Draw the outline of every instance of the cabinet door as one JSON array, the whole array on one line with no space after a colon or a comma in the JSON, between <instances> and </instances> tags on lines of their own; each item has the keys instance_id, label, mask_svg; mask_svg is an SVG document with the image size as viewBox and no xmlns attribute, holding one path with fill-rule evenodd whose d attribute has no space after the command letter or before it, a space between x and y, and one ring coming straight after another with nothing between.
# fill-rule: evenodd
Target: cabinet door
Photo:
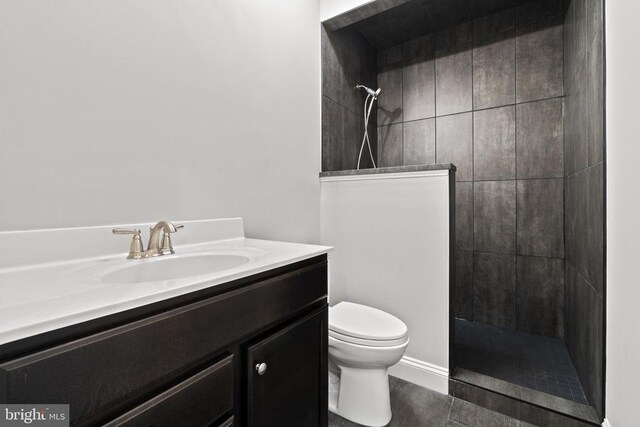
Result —
<instances>
[{"instance_id":1,"label":"cabinet door","mask_svg":"<svg viewBox=\"0 0 640 427\"><path fill-rule=\"evenodd\" d=\"M327 352L328 347L327 336L327 307L310 315L281 330L248 348L248 390L247 415L248 425L252 427L301 426L310 427L327 425L327 397L328 393Z\"/></svg>"}]
</instances>

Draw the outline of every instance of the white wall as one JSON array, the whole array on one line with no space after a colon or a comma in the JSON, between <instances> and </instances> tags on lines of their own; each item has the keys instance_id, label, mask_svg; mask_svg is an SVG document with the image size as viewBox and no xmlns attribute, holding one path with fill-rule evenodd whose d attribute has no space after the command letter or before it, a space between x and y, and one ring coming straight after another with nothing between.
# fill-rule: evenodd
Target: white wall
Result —
<instances>
[{"instance_id":1,"label":"white wall","mask_svg":"<svg viewBox=\"0 0 640 427\"><path fill-rule=\"evenodd\" d=\"M321 193L322 206L321 223L322 243L336 248L330 255L330 284L329 293L331 306L343 300L364 304L384 310L403 320L408 325L410 340L405 359L391 372L396 376L447 394L449 341L449 191L447 171L425 172L422 177L412 177L408 174L394 174L366 175L353 179L336 181L323 179Z\"/></svg>"},{"instance_id":2,"label":"white wall","mask_svg":"<svg viewBox=\"0 0 640 427\"><path fill-rule=\"evenodd\" d=\"M638 162L640 158L640 121L638 117L638 100L640 96L638 81L640 74L640 47L630 40L637 40L637 18L640 14L640 3L626 0L608 0L606 4L607 93L607 311L606 416L612 427L632 427L638 425L640 418L638 407L639 399L637 385L640 381L640 314L637 307L640 299L640 278L638 274L638 263L640 235L640 187L638 183Z\"/></svg>"},{"instance_id":3,"label":"white wall","mask_svg":"<svg viewBox=\"0 0 640 427\"><path fill-rule=\"evenodd\" d=\"M358 7L364 4L372 2L374 0L320 0L320 20L324 21L331 18Z\"/></svg>"},{"instance_id":4,"label":"white wall","mask_svg":"<svg viewBox=\"0 0 640 427\"><path fill-rule=\"evenodd\" d=\"M310 242L319 240L320 78L319 0L163 0L0 0L0 230L8 230L139 222L178 218L187 219L244 216L248 236Z\"/></svg>"}]
</instances>

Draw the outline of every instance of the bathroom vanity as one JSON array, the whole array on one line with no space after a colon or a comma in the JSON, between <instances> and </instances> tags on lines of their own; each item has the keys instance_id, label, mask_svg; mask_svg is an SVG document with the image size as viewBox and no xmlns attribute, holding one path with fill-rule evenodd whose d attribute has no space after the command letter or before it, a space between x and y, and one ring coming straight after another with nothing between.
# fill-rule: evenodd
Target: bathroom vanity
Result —
<instances>
[{"instance_id":1,"label":"bathroom vanity","mask_svg":"<svg viewBox=\"0 0 640 427\"><path fill-rule=\"evenodd\" d=\"M238 238L193 250L212 254L213 247L250 247L262 250L264 254L246 265L224 270L206 280L201 276L179 287L180 279L159 283L132 308L121 310L113 303L112 313L78 322L88 311L78 310L65 327L41 331L0 345L0 403L70 404L71 425L110 425L268 426L283 425L325 426L327 422L327 248ZM138 284L112 284L101 289L104 302ZM3 287L12 273L0 271ZM42 323L33 322L32 332L43 328Z\"/></svg>"}]
</instances>

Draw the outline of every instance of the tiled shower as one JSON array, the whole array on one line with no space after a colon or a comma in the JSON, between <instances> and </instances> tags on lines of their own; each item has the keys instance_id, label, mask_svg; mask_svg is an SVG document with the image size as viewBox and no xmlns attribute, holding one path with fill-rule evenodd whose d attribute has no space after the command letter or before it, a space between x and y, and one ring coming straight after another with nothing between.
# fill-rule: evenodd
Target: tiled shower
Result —
<instances>
[{"instance_id":1,"label":"tiled shower","mask_svg":"<svg viewBox=\"0 0 640 427\"><path fill-rule=\"evenodd\" d=\"M451 307L468 336L469 325L483 325L481 335L492 329L545 336L551 353L560 345L573 361L569 378L577 377L584 394L573 395L564 375L550 368L537 388L535 370L516 369L521 382L541 391L594 406L598 415L603 413L604 285L604 221L603 14L603 0L541 1L498 0L482 2L482 7L466 7L456 2L403 1L370 18L360 10L323 29L323 171L354 169L362 135L362 95L352 89L356 82L383 89L369 134L378 139L373 151L379 167L453 162L456 166L455 299ZM434 24L418 28L416 16L427 7Z\"/></svg>"}]
</instances>

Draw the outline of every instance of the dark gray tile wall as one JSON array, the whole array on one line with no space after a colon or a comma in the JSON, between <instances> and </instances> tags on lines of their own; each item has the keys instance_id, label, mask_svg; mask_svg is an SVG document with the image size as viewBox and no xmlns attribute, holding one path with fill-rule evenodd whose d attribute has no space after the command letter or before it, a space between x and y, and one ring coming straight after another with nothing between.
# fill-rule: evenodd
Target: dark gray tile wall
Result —
<instances>
[{"instance_id":1,"label":"dark gray tile wall","mask_svg":"<svg viewBox=\"0 0 640 427\"><path fill-rule=\"evenodd\" d=\"M563 106L562 98L551 99L521 104L516 107L517 149L516 155L517 161L517 175L518 179L556 177L562 178L564 174L564 160L562 110Z\"/></svg>"},{"instance_id":2,"label":"dark gray tile wall","mask_svg":"<svg viewBox=\"0 0 640 427\"><path fill-rule=\"evenodd\" d=\"M474 253L474 312L475 320L479 322L514 329L516 325L516 255L487 253Z\"/></svg>"},{"instance_id":3,"label":"dark gray tile wall","mask_svg":"<svg viewBox=\"0 0 640 427\"><path fill-rule=\"evenodd\" d=\"M563 259L538 257L518 256L517 271L518 294L517 299L517 330L537 334L564 338L564 263Z\"/></svg>"},{"instance_id":4,"label":"dark gray tile wall","mask_svg":"<svg viewBox=\"0 0 640 427\"><path fill-rule=\"evenodd\" d=\"M556 283L557 271L551 268L535 269L538 274L526 278L515 273L519 262L527 263L529 257L541 257L554 266L565 256L564 181L567 159L564 140L569 132L563 123L564 74L564 7L555 1L531 2L517 1L517 6L398 44L375 52L374 76L367 84L383 88L376 107L376 159L379 167L450 162L457 166L456 226L457 276L457 315L468 320L477 320L562 337L564 322L556 321L565 306L549 306L549 314L525 319L533 311L526 306L538 286L541 295L550 296L549 283ZM323 92L330 100L323 100L323 116L333 120L342 116L342 122L332 126L323 126L323 166L333 158L332 165L345 170L357 154L362 135L362 94L352 90L352 80L366 81L366 70L340 66L326 75L342 83L323 81ZM508 255L513 261L513 282L503 274L484 275L495 281L483 280L475 268L498 263L481 263L473 258L477 255ZM495 294L507 298L504 290L513 288L513 313L500 313L501 304L492 304L489 294L493 288L503 290ZM597 143L590 143L584 151L584 162L598 157ZM323 57L326 41L341 35L338 31L328 37L323 37ZM350 134L357 134L356 144L345 144ZM589 93L594 100L600 93L594 86ZM519 280L528 280L520 296ZM344 119L351 111L355 113L351 121ZM345 59L343 54L342 63L353 62L355 58ZM554 273L553 277L544 277L541 272ZM364 55L368 64L372 63L370 55ZM596 63L598 59L592 55L588 59ZM340 64L339 54L332 62Z\"/></svg>"},{"instance_id":5,"label":"dark gray tile wall","mask_svg":"<svg viewBox=\"0 0 640 427\"><path fill-rule=\"evenodd\" d=\"M473 181L473 114L472 112L436 117L436 136L437 144L436 163L452 163L456 165L456 181L468 182Z\"/></svg>"},{"instance_id":6,"label":"dark gray tile wall","mask_svg":"<svg viewBox=\"0 0 640 427\"><path fill-rule=\"evenodd\" d=\"M468 22L441 32L436 35L436 81L436 108L439 115L447 115L471 111L473 107L473 72L472 23Z\"/></svg>"},{"instance_id":7,"label":"dark gray tile wall","mask_svg":"<svg viewBox=\"0 0 640 427\"><path fill-rule=\"evenodd\" d=\"M507 106L474 112L474 177L476 181L509 179L515 179L516 171L515 106Z\"/></svg>"},{"instance_id":8,"label":"dark gray tile wall","mask_svg":"<svg viewBox=\"0 0 640 427\"><path fill-rule=\"evenodd\" d=\"M436 138L435 129L435 119L426 119L407 122L402 125L402 145L403 151L402 155L404 165L435 164L435 142Z\"/></svg>"},{"instance_id":9,"label":"dark gray tile wall","mask_svg":"<svg viewBox=\"0 0 640 427\"><path fill-rule=\"evenodd\" d=\"M564 192L566 241L565 284L566 306L565 320L566 342L589 402L594 405L599 414L603 414L604 297L605 293L604 272L604 86L603 39L603 0L572 0L569 5L565 19L564 46L565 65L564 70L565 103L564 130L565 158L565 188Z\"/></svg>"},{"instance_id":10,"label":"dark gray tile wall","mask_svg":"<svg viewBox=\"0 0 640 427\"><path fill-rule=\"evenodd\" d=\"M495 253L516 254L516 181L512 180L506 181L487 181L474 183L474 251Z\"/></svg>"},{"instance_id":11,"label":"dark gray tile wall","mask_svg":"<svg viewBox=\"0 0 640 427\"><path fill-rule=\"evenodd\" d=\"M518 237L517 250L518 254L556 258L564 259L564 217L563 200L564 178L547 178L549 179L517 180L517 233Z\"/></svg>"},{"instance_id":12,"label":"dark gray tile wall","mask_svg":"<svg viewBox=\"0 0 640 427\"><path fill-rule=\"evenodd\" d=\"M462 318L540 333L559 338L564 337L563 297L558 297L557 285L564 281L564 211L563 48L563 18L565 10L559 3L546 0L545 4L518 2L518 6L451 27L377 52L378 83L382 90L378 106L378 141L379 163L384 166L450 162L456 165L456 315ZM536 297L545 301L544 315L538 315L539 302Z\"/></svg>"},{"instance_id":13,"label":"dark gray tile wall","mask_svg":"<svg viewBox=\"0 0 640 427\"><path fill-rule=\"evenodd\" d=\"M375 88L377 86L376 59L375 51L357 31L348 29L332 32L322 26L321 42L322 48L322 171L328 171L350 169L355 169L364 131L363 107L365 96L362 91L355 90L354 86L359 83ZM374 159L377 159L377 139L376 114L372 114L369 126L369 131ZM362 157L361 167L372 167L369 154L366 147Z\"/></svg>"}]
</instances>

